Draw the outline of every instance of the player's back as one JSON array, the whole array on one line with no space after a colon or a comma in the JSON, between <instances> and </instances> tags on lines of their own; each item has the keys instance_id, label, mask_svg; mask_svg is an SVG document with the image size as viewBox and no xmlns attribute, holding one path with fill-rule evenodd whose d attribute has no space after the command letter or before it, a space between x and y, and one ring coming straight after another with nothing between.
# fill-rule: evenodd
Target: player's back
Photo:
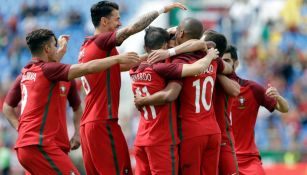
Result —
<instances>
[{"instance_id":1,"label":"player's back","mask_svg":"<svg viewBox=\"0 0 307 175\"><path fill-rule=\"evenodd\" d=\"M83 115L81 121L81 125L82 125L88 122L105 120L110 119L117 119L118 117L119 96L121 83L120 72L120 67L118 63L105 71L99 73L91 74L81 77L82 84L86 93L85 102L85 107ZM93 60L103 58L110 56L117 55L118 53L115 47L115 33L104 33L96 36L86 38L86 39L80 50L79 57L79 63L84 63Z\"/></svg>"},{"instance_id":2,"label":"player's back","mask_svg":"<svg viewBox=\"0 0 307 175\"><path fill-rule=\"evenodd\" d=\"M184 139L204 135L217 134L221 132L216 121L213 107L212 98L215 81L218 68L218 64L219 64L217 60L213 60L206 71L196 76L183 78L182 81L183 84L180 96L179 103L179 116L180 120L179 129ZM184 63L191 64L199 59L204 57L206 53L200 52L192 53L182 54L172 58L172 63Z\"/></svg>"},{"instance_id":3,"label":"player's back","mask_svg":"<svg viewBox=\"0 0 307 175\"><path fill-rule=\"evenodd\" d=\"M255 143L254 136L255 135L254 130L258 113L259 107L262 106L266 107L269 111L273 111L276 103L273 99L266 97L264 88L258 84L252 81L248 80L238 79L241 86L239 96L234 99L232 109L233 133L234 133L235 141L236 152L238 155L242 154L255 155L259 155L257 147Z\"/></svg>"},{"instance_id":4,"label":"player's back","mask_svg":"<svg viewBox=\"0 0 307 175\"><path fill-rule=\"evenodd\" d=\"M59 92L58 83L50 81L46 78L42 69L42 65L43 66L50 63L45 63L41 61L34 63L33 62L24 67L22 71L22 76L20 85L22 93L21 106L21 113L20 122L18 128L19 133L17 142L16 143L16 147L20 147L30 145L54 145L54 139L59 127L58 121L59 119L58 107L57 103L59 103Z\"/></svg>"},{"instance_id":5,"label":"player's back","mask_svg":"<svg viewBox=\"0 0 307 175\"><path fill-rule=\"evenodd\" d=\"M135 142L135 145L139 146L160 145L174 145L179 143L177 132L176 111L174 102L168 104L157 106L144 106L140 112L141 113L139 126ZM164 89L166 85L166 80L157 74L149 64L144 63L137 68L130 70L130 76L132 80L132 89L134 94L142 96L148 96L157 92Z\"/></svg>"}]
</instances>

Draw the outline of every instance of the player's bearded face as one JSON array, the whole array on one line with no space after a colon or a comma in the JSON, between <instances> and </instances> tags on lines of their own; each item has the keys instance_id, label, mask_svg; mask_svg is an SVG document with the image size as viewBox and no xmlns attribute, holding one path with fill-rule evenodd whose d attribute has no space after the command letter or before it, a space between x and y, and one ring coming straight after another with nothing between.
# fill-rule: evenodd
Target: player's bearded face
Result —
<instances>
[{"instance_id":1,"label":"player's bearded face","mask_svg":"<svg viewBox=\"0 0 307 175\"><path fill-rule=\"evenodd\" d=\"M116 30L122 25L120 21L120 15L118 10L113 10L110 16L106 18L106 27L109 29L107 30L111 32Z\"/></svg>"}]
</instances>

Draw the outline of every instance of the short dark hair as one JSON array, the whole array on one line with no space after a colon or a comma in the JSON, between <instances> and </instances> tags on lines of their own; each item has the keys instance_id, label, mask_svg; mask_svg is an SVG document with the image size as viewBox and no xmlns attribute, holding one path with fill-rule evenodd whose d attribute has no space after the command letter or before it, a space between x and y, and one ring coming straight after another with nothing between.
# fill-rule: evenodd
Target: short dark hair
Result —
<instances>
[{"instance_id":1,"label":"short dark hair","mask_svg":"<svg viewBox=\"0 0 307 175\"><path fill-rule=\"evenodd\" d=\"M225 53L230 53L231 57L231 58L233 61L237 61L238 59L237 52L237 48L236 47L232 45L228 45L225 51Z\"/></svg>"},{"instance_id":2,"label":"short dark hair","mask_svg":"<svg viewBox=\"0 0 307 175\"><path fill-rule=\"evenodd\" d=\"M51 30L47 29L37 29L39 30L35 30L27 34L26 39L27 44L32 54L38 53L42 51L43 47L46 43L50 41L50 39L54 38L56 42L56 46L57 44L57 40L55 35Z\"/></svg>"},{"instance_id":3,"label":"short dark hair","mask_svg":"<svg viewBox=\"0 0 307 175\"><path fill-rule=\"evenodd\" d=\"M102 17L106 17L110 16L113 10L119 10L119 6L115 2L105 1L100 1L99 3L93 4L90 10L91 12L91 16L92 22L95 27L98 27L101 19Z\"/></svg>"},{"instance_id":4,"label":"short dark hair","mask_svg":"<svg viewBox=\"0 0 307 175\"><path fill-rule=\"evenodd\" d=\"M185 33L189 38L190 39L200 39L203 33L203 24L197 19L189 17L189 18L184 19L184 29Z\"/></svg>"},{"instance_id":5,"label":"short dark hair","mask_svg":"<svg viewBox=\"0 0 307 175\"><path fill-rule=\"evenodd\" d=\"M165 29L157 27L154 27L150 26L145 30L145 34L144 38L145 46L146 48L151 50L160 49L163 45L164 44L168 42L170 38L169 34Z\"/></svg>"},{"instance_id":6,"label":"short dark hair","mask_svg":"<svg viewBox=\"0 0 307 175\"><path fill-rule=\"evenodd\" d=\"M213 41L216 45L216 47L219 52L219 56L222 57L226 49L227 45L227 41L226 37L222 34L216 32L212 30L210 30L205 32L204 33L205 37L205 41Z\"/></svg>"}]
</instances>

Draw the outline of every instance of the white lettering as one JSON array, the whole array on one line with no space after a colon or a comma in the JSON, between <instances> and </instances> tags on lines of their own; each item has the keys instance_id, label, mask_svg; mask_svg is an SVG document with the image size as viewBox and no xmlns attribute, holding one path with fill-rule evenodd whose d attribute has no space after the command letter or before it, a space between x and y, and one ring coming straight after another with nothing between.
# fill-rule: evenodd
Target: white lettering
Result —
<instances>
[{"instance_id":1,"label":"white lettering","mask_svg":"<svg viewBox=\"0 0 307 175\"><path fill-rule=\"evenodd\" d=\"M151 74L147 73L137 73L139 74L131 75L131 79L134 81L151 81L152 79Z\"/></svg>"},{"instance_id":2,"label":"white lettering","mask_svg":"<svg viewBox=\"0 0 307 175\"><path fill-rule=\"evenodd\" d=\"M36 80L36 73L32 72L26 72L26 74L22 75L22 80L21 81L31 80L34 81Z\"/></svg>"}]
</instances>

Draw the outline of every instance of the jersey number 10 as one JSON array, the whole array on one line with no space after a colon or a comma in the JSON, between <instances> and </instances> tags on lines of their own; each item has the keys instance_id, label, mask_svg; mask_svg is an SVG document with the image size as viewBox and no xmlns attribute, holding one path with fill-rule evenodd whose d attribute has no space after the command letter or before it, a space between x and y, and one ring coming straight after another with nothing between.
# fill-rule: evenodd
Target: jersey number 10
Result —
<instances>
[{"instance_id":1,"label":"jersey number 10","mask_svg":"<svg viewBox=\"0 0 307 175\"><path fill-rule=\"evenodd\" d=\"M193 82L193 88L194 86L196 90L195 97L195 103L196 113L200 113L200 98L202 103L202 104L205 110L208 111L210 110L212 103L212 98L214 82L213 78L211 76L207 76L209 77L206 77L201 86L201 82L200 79L197 80ZM207 86L210 82L211 86L211 89L208 93L207 90ZM206 94L210 95L210 100L208 103L206 99ZM200 97L201 94L201 99Z\"/></svg>"}]
</instances>

